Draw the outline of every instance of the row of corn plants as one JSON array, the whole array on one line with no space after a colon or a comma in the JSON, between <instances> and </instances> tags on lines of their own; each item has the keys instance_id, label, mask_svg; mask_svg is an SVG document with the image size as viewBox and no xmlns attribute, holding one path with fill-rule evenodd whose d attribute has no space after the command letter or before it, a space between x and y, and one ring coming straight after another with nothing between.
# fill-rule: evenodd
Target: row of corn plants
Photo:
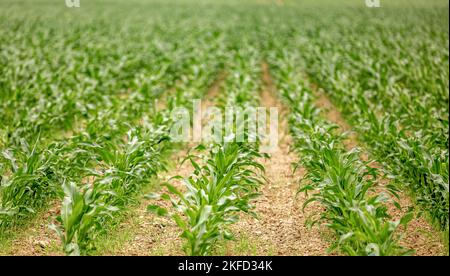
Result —
<instances>
[{"instance_id":1,"label":"row of corn plants","mask_svg":"<svg viewBox=\"0 0 450 276\"><path fill-rule=\"evenodd\" d=\"M317 203L325 207L325 211L316 219L311 224L322 222L336 234L336 240L330 250L336 249L348 255L402 255L413 253L398 244L401 238L397 230L401 225L405 226L413 216L409 213L397 221L391 221L386 205L391 197L396 195L396 189L389 184L382 193L377 186L377 170L370 166L370 161L364 162L360 160L360 153L357 147L347 152L342 142L346 134L339 132L337 126L329 122L321 116L320 111L314 104L314 96L303 76L295 69L293 55L286 56L280 55L272 58L271 63L278 89L288 105L291 113L289 121L295 148L301 157L296 167L300 166L306 168L307 172L301 182L300 192L304 192L311 197L304 203L304 208L310 204Z\"/></svg>"},{"instance_id":2,"label":"row of corn plants","mask_svg":"<svg viewBox=\"0 0 450 276\"><path fill-rule=\"evenodd\" d=\"M241 126L227 126L215 133L211 140L193 148L197 154L189 154L185 160L190 162L194 170L192 174L185 178L179 176L173 177L182 181L182 187L176 187L168 183L164 184L167 189L167 193L159 194L149 194L150 198L170 201L173 208L169 210L158 205L149 205L147 209L161 216L167 216L173 219L182 232L181 237L186 240L184 248L187 255L206 255L211 254L217 241L231 240L235 237L230 231L228 226L238 221L241 213L246 213L256 216L253 210L252 200L259 195L259 188L264 182L263 176L264 168L257 159L268 156L259 152L259 138L253 143L236 141L236 130ZM254 107L258 100L259 83L254 81L259 77L259 68L255 62L254 51L247 50L243 52L232 53L228 58L231 62L227 65L228 77L225 82L225 92L218 98L218 105L223 112L227 108L240 108L244 110L249 107ZM248 131L244 130L244 136L248 137ZM249 54L252 58L248 62ZM247 123L247 117L243 124ZM228 133L225 138L224 132Z\"/></svg>"}]
</instances>

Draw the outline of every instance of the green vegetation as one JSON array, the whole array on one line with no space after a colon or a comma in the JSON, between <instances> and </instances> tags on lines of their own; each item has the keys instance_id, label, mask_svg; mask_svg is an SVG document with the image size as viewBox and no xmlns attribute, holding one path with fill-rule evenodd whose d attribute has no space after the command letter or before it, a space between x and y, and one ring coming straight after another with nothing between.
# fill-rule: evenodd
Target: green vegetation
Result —
<instances>
[{"instance_id":1,"label":"green vegetation","mask_svg":"<svg viewBox=\"0 0 450 276\"><path fill-rule=\"evenodd\" d=\"M226 76L221 90L213 99L222 111L229 106L243 108L260 106L261 63L268 63L280 96L290 109L289 126L299 158L298 166L308 170L299 190L311 196L305 204L320 204L324 209L316 223L325 223L336 235L332 249L351 255L404 255L412 252L400 246L401 236L397 230L413 218L413 213L424 215L437 231L448 237L449 225L449 58L448 0L402 0L382 1L382 8L367 8L363 0L321 1L229 0L135 0L129 1L109 0L81 1L81 8L67 8L62 0L33 0L18 1L0 0L0 237L26 227L33 218L53 207L57 209L52 227L59 235L64 253L74 255L96 252L94 240L108 229L143 194L146 187L165 170L168 156L178 148L170 138L170 128L175 123L169 111L176 106L192 108L192 99L204 98L211 85L222 75ZM260 141L239 143L231 141L230 135L225 143L204 143L188 158L194 169L179 188L166 184L169 193L160 195L175 207L169 210L153 204L148 209L176 220L186 241L186 253L193 255L213 254L217 241L233 238L228 225L236 222L241 213L253 214L253 201L264 182L264 169L259 161L264 155L259 152ZM315 105L315 96L311 86L317 87L333 102L357 136L362 150L369 153L369 161L361 161L359 149L346 150L342 141L346 136L324 117ZM413 203L398 221L393 220L387 210L390 198L410 196ZM377 181L382 175L390 180L388 186L379 185ZM224 128L222 135L229 134L230 128ZM377 162L379 168L374 169L370 162Z\"/></svg>"},{"instance_id":2,"label":"green vegetation","mask_svg":"<svg viewBox=\"0 0 450 276\"><path fill-rule=\"evenodd\" d=\"M370 167L371 161L360 161L359 150L355 148L349 151L345 150L342 142L345 134L337 133L337 126L328 122L321 117L320 110L314 106L312 92L306 82L299 82L298 73L290 70L293 57L278 57L276 61L285 65L277 67L273 72L277 72L279 89L291 108L290 123L296 147L302 157L298 165L307 169L307 173L299 192L313 192L312 196L304 203L304 207L313 202L317 202L325 206L326 210L321 216L319 221L323 221L336 232L337 239L332 249L337 248L350 255L399 255L410 253L399 246L398 242L400 238L396 232L400 224L405 226L412 218L412 214L406 214L400 221L390 221L385 204L389 198L386 194L375 192L377 173L375 168ZM395 187L389 184L386 188L395 196L397 196Z\"/></svg>"}]
</instances>

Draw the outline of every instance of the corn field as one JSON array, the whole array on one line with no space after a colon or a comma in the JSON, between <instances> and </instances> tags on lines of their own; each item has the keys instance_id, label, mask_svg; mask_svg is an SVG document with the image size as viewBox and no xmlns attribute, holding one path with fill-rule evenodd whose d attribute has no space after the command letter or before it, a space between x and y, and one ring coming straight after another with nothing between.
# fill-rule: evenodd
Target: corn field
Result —
<instances>
[{"instance_id":1,"label":"corn field","mask_svg":"<svg viewBox=\"0 0 450 276\"><path fill-rule=\"evenodd\" d=\"M381 0L381 7L372 7L363 0L284 0L166 0L108 0L74 1L52 0L0 1L0 255L182 255L197 256L220 255L339 255L364 256L449 255L449 2L444 0ZM276 116L277 128L269 137L259 131L272 129L272 115ZM274 140L277 148L265 151ZM253 120L258 120L258 129L252 129ZM195 113L198 106L209 112ZM185 132L189 140L177 139ZM211 130L211 136L204 136L204 130Z\"/></svg>"}]
</instances>

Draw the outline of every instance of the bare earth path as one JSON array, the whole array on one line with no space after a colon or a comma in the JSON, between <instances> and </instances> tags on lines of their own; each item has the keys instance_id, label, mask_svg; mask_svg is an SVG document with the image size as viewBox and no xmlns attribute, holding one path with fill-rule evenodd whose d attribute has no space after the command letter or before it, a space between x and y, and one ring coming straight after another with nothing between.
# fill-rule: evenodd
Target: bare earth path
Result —
<instances>
[{"instance_id":1,"label":"bare earth path","mask_svg":"<svg viewBox=\"0 0 450 276\"><path fill-rule=\"evenodd\" d=\"M324 237L323 230L316 227L308 229L305 225L309 216L319 213L318 206L313 206L302 212L301 208L306 196L302 194L296 195L298 187L298 181L305 172L301 168L293 175L292 163L298 161L297 155L291 151L292 140L288 130L288 125L286 120L288 111L277 98L274 86L266 65L263 65L263 76L264 86L261 95L261 102L264 107L277 107L279 111L279 149L272 153L270 159L262 161L266 171L265 176L269 182L262 187L262 194L256 201L255 211L259 216L259 220L244 215L241 220L232 228L239 238L243 237L253 244L251 255L327 255L327 249L329 245ZM226 247L232 254L238 244L229 242Z\"/></svg>"}]
</instances>

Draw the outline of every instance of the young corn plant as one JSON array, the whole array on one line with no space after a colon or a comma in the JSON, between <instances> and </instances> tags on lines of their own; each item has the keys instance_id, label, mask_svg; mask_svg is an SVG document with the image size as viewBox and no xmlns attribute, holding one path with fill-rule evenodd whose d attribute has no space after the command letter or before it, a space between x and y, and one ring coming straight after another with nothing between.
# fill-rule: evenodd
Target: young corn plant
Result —
<instances>
[{"instance_id":1,"label":"young corn plant","mask_svg":"<svg viewBox=\"0 0 450 276\"><path fill-rule=\"evenodd\" d=\"M171 202L174 210L170 211L156 205L149 205L147 210L155 212L159 215L168 216L172 218L182 230L181 237L186 239L185 251L187 255L201 256L209 254L213 245L220 239L229 240L234 237L226 227L238 221L240 212L255 215L252 210L251 200L258 196L258 188L264 182L259 173L264 171L264 167L253 159L263 156L252 149L236 143L225 143L224 145L216 144L210 148L208 157L201 162L197 162L195 156L189 155L188 159L195 169L191 176L183 180L186 191L183 192L169 184L165 184L169 192L161 195L150 194L150 198L160 198ZM205 146L199 146L196 150L205 150Z\"/></svg>"},{"instance_id":2,"label":"young corn plant","mask_svg":"<svg viewBox=\"0 0 450 276\"><path fill-rule=\"evenodd\" d=\"M336 248L349 255L367 255L384 256L410 254L411 252L398 245L399 238L395 232L400 224L405 226L411 218L411 213L396 222L389 221L386 204L389 197L382 193L378 194L373 190L374 184L375 172L365 164L359 161L359 153L355 151L342 153L324 144L321 148L307 149L311 153L315 151L316 161L312 162L307 166L302 162L308 169L306 179L310 180L299 189L300 193L309 191L313 193L303 207L313 202L318 202L326 207L327 211L322 214L320 220L336 233L339 239L330 249Z\"/></svg>"},{"instance_id":3,"label":"young corn plant","mask_svg":"<svg viewBox=\"0 0 450 276\"><path fill-rule=\"evenodd\" d=\"M1 159L5 161L3 169L7 171L1 178L0 187L0 210L2 210L0 214L0 229L4 228L13 222L25 217L29 216L47 204L48 199L56 195L57 185L55 180L56 176L52 167L54 156L52 152L48 151L44 151L38 148L37 142L31 147L26 141L22 140L21 147L17 148L10 148L3 151Z\"/></svg>"},{"instance_id":4,"label":"young corn plant","mask_svg":"<svg viewBox=\"0 0 450 276\"><path fill-rule=\"evenodd\" d=\"M65 254L75 256L82 254L89 250L90 241L95 238L98 228L101 227L99 220L99 216L112 216L113 213L119 210L118 208L107 204L108 198L115 194L109 190L105 181L99 181L94 183L85 185L79 188L75 183L67 182L63 184L64 197L62 203L60 215L55 219L59 222L60 226L54 224L50 225L51 229L55 230L61 240Z\"/></svg>"},{"instance_id":5,"label":"young corn plant","mask_svg":"<svg viewBox=\"0 0 450 276\"><path fill-rule=\"evenodd\" d=\"M139 191L148 181L153 176L160 171L165 169L163 158L164 153L168 147L163 142L167 139L166 132L164 124L158 128L152 127L146 130L139 128L129 131L127 135L127 142L123 144L106 143L104 147L97 148L96 153L100 162L104 165L104 170L103 177L111 179L110 185L110 189L114 191L116 195L114 198L114 205L125 206L129 204L133 199L132 195Z\"/></svg>"}]
</instances>

